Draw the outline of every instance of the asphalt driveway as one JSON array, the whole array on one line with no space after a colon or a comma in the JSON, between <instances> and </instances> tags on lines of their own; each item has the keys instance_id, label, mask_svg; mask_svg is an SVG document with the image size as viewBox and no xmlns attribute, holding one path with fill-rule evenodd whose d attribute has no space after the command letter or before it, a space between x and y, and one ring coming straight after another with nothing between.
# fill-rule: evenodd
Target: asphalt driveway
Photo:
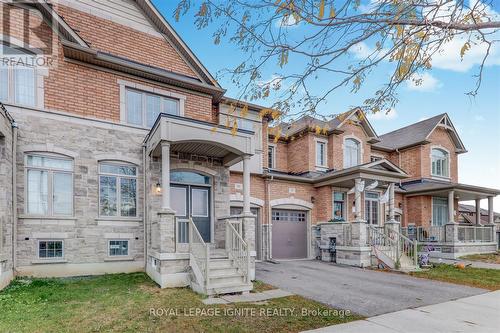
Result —
<instances>
[{"instance_id":1,"label":"asphalt driveway","mask_svg":"<svg viewBox=\"0 0 500 333\"><path fill-rule=\"evenodd\" d=\"M488 292L487 290L417 278L402 274L383 272L321 262L297 260L298 261L284 261L277 264L266 262L256 263L256 275L257 279L285 290L332 306L336 308L347 309L358 314L368 317L420 306L435 304Z\"/></svg>"}]
</instances>

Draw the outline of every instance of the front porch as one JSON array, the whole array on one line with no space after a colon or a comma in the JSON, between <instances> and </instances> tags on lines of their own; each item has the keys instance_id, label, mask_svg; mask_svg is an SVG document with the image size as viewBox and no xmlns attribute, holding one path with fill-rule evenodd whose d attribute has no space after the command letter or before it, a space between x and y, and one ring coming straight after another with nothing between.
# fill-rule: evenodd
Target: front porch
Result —
<instances>
[{"instance_id":1,"label":"front porch","mask_svg":"<svg viewBox=\"0 0 500 333\"><path fill-rule=\"evenodd\" d=\"M255 145L253 132L244 130L233 131L229 128L209 123L163 114L158 119L145 141L147 182L146 187L147 198L146 203L147 215L146 238L147 262L146 271L162 288L167 287L191 286L196 291L207 294L226 292L247 291L251 289L251 280L254 275L255 244L254 217L250 210L250 178L249 159L254 153ZM243 214L230 218L229 167L242 161L243 169Z\"/></svg>"},{"instance_id":2,"label":"front porch","mask_svg":"<svg viewBox=\"0 0 500 333\"><path fill-rule=\"evenodd\" d=\"M494 223L493 198L500 193L496 190L463 184L429 180L404 185L409 199L416 196L429 198L431 205L431 219L428 225L424 223L417 225L411 224L401 230L408 238L416 240L424 245L424 250L437 257L448 258L455 258L469 254L484 253L492 253L497 251L496 228ZM476 214L474 219L465 219L461 216L458 206L461 201L474 201ZM480 205L482 200L488 200L488 219L486 224L481 219L481 210Z\"/></svg>"}]
</instances>

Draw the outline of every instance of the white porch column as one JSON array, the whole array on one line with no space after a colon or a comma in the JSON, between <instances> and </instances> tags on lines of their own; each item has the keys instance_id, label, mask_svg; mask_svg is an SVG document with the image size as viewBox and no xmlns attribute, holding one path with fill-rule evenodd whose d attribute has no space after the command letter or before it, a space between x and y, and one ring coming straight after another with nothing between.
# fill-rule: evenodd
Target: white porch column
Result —
<instances>
[{"instance_id":1,"label":"white porch column","mask_svg":"<svg viewBox=\"0 0 500 333\"><path fill-rule=\"evenodd\" d=\"M170 203L170 143L166 141L161 141L162 161L162 173L161 171L162 178L161 182L162 190L162 210L171 210Z\"/></svg>"},{"instance_id":2,"label":"white porch column","mask_svg":"<svg viewBox=\"0 0 500 333\"><path fill-rule=\"evenodd\" d=\"M250 206L250 168L249 164L250 160L250 156L246 155L243 158L243 214L247 214L251 213Z\"/></svg>"},{"instance_id":3,"label":"white porch column","mask_svg":"<svg viewBox=\"0 0 500 333\"><path fill-rule=\"evenodd\" d=\"M482 224L481 223L481 218L480 199L476 199L475 202L475 208L476 216L475 221L476 225Z\"/></svg>"},{"instance_id":4,"label":"white porch column","mask_svg":"<svg viewBox=\"0 0 500 333\"><path fill-rule=\"evenodd\" d=\"M488 223L490 224L494 224L494 219L493 202L493 196L489 196L488 199Z\"/></svg>"},{"instance_id":5,"label":"white porch column","mask_svg":"<svg viewBox=\"0 0 500 333\"><path fill-rule=\"evenodd\" d=\"M392 182L389 186L389 221L395 221L395 214L394 210L395 202L395 184L393 183Z\"/></svg>"},{"instance_id":6,"label":"white porch column","mask_svg":"<svg viewBox=\"0 0 500 333\"><path fill-rule=\"evenodd\" d=\"M359 191L359 187L362 180L360 179L362 178L356 178L355 181L355 221L357 221L362 220L361 211L361 205L362 203L361 198L361 194L363 194Z\"/></svg>"},{"instance_id":7,"label":"white porch column","mask_svg":"<svg viewBox=\"0 0 500 333\"><path fill-rule=\"evenodd\" d=\"M454 191L450 191L448 194L448 207L449 213L448 211L449 216L448 217L449 223L454 223Z\"/></svg>"}]
</instances>

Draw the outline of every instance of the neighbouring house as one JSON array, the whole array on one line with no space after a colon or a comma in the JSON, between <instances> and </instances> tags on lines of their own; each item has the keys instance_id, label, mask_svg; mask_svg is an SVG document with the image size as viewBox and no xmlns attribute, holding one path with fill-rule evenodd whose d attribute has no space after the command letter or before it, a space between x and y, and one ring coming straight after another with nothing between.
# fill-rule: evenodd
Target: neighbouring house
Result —
<instances>
[{"instance_id":1,"label":"neighbouring house","mask_svg":"<svg viewBox=\"0 0 500 333\"><path fill-rule=\"evenodd\" d=\"M14 276L69 276L144 271L162 287L190 286L197 291L209 294L249 291L255 272L255 260L327 257L328 242L337 241L339 261L361 267L372 263L375 236L389 243L392 239L378 229L385 227L409 242L429 240L429 233L443 235L443 247L463 240L462 253L492 248L488 225L493 224L493 199L500 191L458 183L458 155L467 152L447 114L442 114L379 137L361 110L354 109L327 122L306 116L292 123L274 124L260 106L232 100L149 0L61 0L26 3L1 3L2 31L2 64L0 74L0 288L8 284ZM466 228L456 224L458 201L484 199L489 202L487 223ZM19 60L35 59L34 64Z\"/></svg>"}]
</instances>

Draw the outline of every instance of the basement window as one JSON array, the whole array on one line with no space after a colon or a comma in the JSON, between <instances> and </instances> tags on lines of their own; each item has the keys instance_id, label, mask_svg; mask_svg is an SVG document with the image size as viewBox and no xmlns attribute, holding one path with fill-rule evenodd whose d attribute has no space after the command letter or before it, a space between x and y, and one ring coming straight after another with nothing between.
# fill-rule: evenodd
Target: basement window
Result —
<instances>
[{"instance_id":1,"label":"basement window","mask_svg":"<svg viewBox=\"0 0 500 333\"><path fill-rule=\"evenodd\" d=\"M63 241L61 240L40 240L38 243L38 257L41 259L62 258L63 256Z\"/></svg>"}]
</instances>

